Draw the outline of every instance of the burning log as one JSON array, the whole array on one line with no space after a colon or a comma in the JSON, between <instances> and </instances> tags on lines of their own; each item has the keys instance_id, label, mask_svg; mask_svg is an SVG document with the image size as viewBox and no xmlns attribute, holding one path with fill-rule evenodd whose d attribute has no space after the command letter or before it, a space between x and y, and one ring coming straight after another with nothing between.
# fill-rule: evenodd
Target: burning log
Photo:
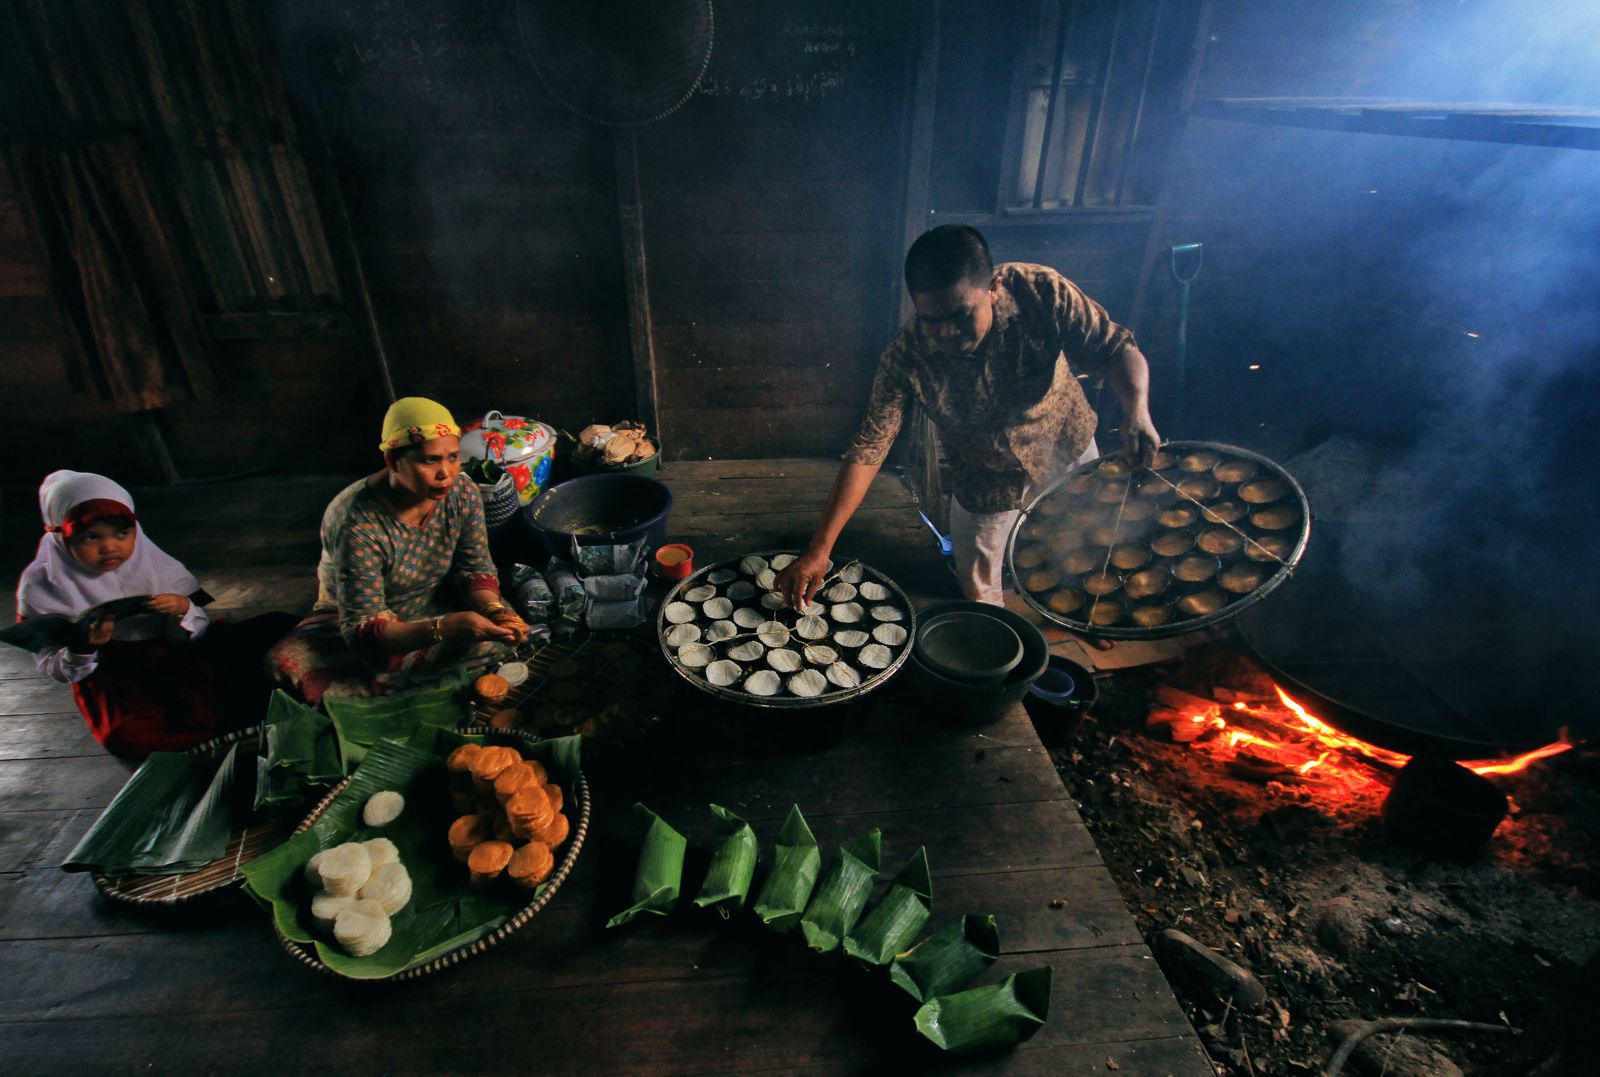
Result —
<instances>
[{"instance_id":1,"label":"burning log","mask_svg":"<svg viewBox=\"0 0 1600 1077\"><path fill-rule=\"evenodd\" d=\"M1165 732L1170 739L1177 743L1190 743L1213 731L1216 727L1212 721L1198 720L1194 714L1167 708L1158 707L1149 711L1146 716L1146 730Z\"/></svg>"},{"instance_id":2,"label":"burning log","mask_svg":"<svg viewBox=\"0 0 1600 1077\"><path fill-rule=\"evenodd\" d=\"M1162 683L1153 691L1156 701L1168 707L1194 715L1205 715L1219 709L1219 704L1214 701Z\"/></svg>"}]
</instances>

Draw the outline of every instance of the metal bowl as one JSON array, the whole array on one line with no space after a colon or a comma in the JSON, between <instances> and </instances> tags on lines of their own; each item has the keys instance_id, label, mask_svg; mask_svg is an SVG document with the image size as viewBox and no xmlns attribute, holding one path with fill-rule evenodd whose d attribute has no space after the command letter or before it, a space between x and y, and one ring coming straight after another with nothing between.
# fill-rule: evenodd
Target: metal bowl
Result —
<instances>
[{"instance_id":1,"label":"metal bowl","mask_svg":"<svg viewBox=\"0 0 1600 1077\"><path fill-rule=\"evenodd\" d=\"M671 626L665 616L668 605L681 600L684 593L707 582L711 573L729 569L736 571L744 556L758 556L768 560L780 554L799 555L795 550L758 551L705 566L678 583L665 597L657 614L657 637L663 656L678 675L697 689L725 702L772 710L808 710L840 704L858 699L888 682L907 661L915 644L917 615L908 597L892 579L863 562L844 562L836 568L852 563L861 564L865 578L889 588L891 597L882 601L905 610L905 620L897 623L906 630L907 636L886 668L873 672L869 677L856 661L850 664L864 675L860 684L850 689L827 688L821 695L807 698L780 694L768 697L754 695L734 686L714 686L693 669L682 664L663 636ZM793 610L785 609L767 612L770 618L793 628L797 617ZM713 644L719 659L728 647L725 640ZM859 629L870 633L876 622L863 621ZM830 638L813 642L829 642Z\"/></svg>"},{"instance_id":2,"label":"metal bowl","mask_svg":"<svg viewBox=\"0 0 1600 1077\"><path fill-rule=\"evenodd\" d=\"M1274 504L1295 504L1300 514L1299 526L1262 532L1254 531L1247 517L1226 525L1210 522L1200 516L1189 531L1227 529L1250 535L1267 534L1294 538L1291 551L1259 585L1210 614L1189 617L1174 609L1175 616L1161 625L1141 627L1125 623L1099 626L1088 621L1091 602L1072 612L1084 615L1082 620L1049 609L1042 597L1022 589L1022 598L1046 619L1082 636L1130 640L1165 638L1207 628L1229 620L1264 598L1290 577L1306 549L1311 527L1311 510L1303 489L1281 466L1256 452L1228 444L1199 441L1168 442L1161 450L1172 457L1172 466L1162 472L1173 484L1200 474L1214 483L1211 468L1197 474L1181 470L1178 462L1195 453L1215 453L1221 462L1231 458L1249 460L1258 467L1244 482L1259 482L1269 477L1285 481L1290 492ZM1077 466L1047 486L1021 511L1007 541L1006 558L1014 579L1022 580L1025 573L1018 572L1015 562L1018 540L1031 517L1047 521L1050 532L1072 527L1077 517L1054 502L1085 486L1082 477L1100 471L1107 461L1103 458ZM1198 501L1178 496L1178 502L1199 509L1215 500L1233 498L1238 483L1219 482L1212 496ZM1136 485L1142 477L1159 480L1151 469L1140 468L1114 475ZM1243 550L1221 556L1219 572L1247 555ZM1158 523L1142 522L1153 531L1163 530ZM1267 565L1271 562L1248 560L1251 565Z\"/></svg>"}]
</instances>

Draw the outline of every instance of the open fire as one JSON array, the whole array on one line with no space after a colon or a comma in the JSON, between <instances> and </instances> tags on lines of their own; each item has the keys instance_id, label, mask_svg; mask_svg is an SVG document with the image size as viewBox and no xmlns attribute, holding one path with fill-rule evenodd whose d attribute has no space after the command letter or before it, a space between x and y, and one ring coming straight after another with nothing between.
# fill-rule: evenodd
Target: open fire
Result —
<instances>
[{"instance_id":1,"label":"open fire","mask_svg":"<svg viewBox=\"0 0 1600 1077\"><path fill-rule=\"evenodd\" d=\"M1311 714L1306 707L1274 683L1271 695L1217 687L1209 699L1165 684L1157 687L1146 728L1166 731L1173 741L1193 744L1217 758L1237 777L1257 781L1281 781L1292 784L1384 785L1411 757L1367 743L1334 728ZM1462 762L1462 766L1482 776L1510 774L1575 747L1563 730L1562 739L1511 759Z\"/></svg>"}]
</instances>

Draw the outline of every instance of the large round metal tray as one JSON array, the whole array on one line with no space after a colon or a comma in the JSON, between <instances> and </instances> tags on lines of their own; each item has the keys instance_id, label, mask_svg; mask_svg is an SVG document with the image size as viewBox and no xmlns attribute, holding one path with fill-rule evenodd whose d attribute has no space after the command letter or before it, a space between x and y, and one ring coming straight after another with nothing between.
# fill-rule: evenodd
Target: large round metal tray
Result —
<instances>
[{"instance_id":1,"label":"large round metal tray","mask_svg":"<svg viewBox=\"0 0 1600 1077\"><path fill-rule=\"evenodd\" d=\"M242 866L283 843L291 834L295 819L281 811L267 813L233 830L224 855L211 863L187 873L159 875L143 874L109 875L102 872L91 873L97 889L110 900L141 906L173 907L213 893L237 887L243 882ZM252 754L260 750L261 726L252 726L202 742L188 749L189 754L212 756L220 755L236 744Z\"/></svg>"},{"instance_id":2,"label":"large round metal tray","mask_svg":"<svg viewBox=\"0 0 1600 1077\"><path fill-rule=\"evenodd\" d=\"M1229 444L1183 440L1163 445L1155 468L1131 467L1118 457L1105 457L1080 465L1047 486L1022 511L1008 539L1005 559L1024 599L1047 620L1084 636L1126 640L1159 639L1203 629L1225 622L1268 595L1290 576L1307 547L1312 515L1303 488L1281 466L1255 452ZM1164 623L1142 627L1125 616L1110 624L1096 624L1087 619L1101 602L1118 601L1127 609L1129 601L1121 588L1129 574L1148 568L1171 569L1181 558L1203 552L1195 549L1167 557L1152 553L1148 564L1122 571L1110 563L1114 545L1149 543L1164 530L1227 531L1243 540L1239 550L1214 555L1220 567L1209 579L1186 585L1174 576L1164 593L1145 597L1145 605L1169 605L1173 617ZM1086 595L1082 605L1063 614L1047 605L1050 594L1102 572L1116 574L1118 589L1104 596ZM1231 522L1208 522L1204 516L1183 528L1167 528L1158 522L1161 511L1183 505L1198 511L1220 507L1223 501L1243 505L1247 514ZM1255 472L1243 480L1223 481L1208 469L1198 472L1182 470L1184 459L1203 453L1215 454L1221 464L1238 461L1255 465ZM1017 566L1018 548L1044 550L1046 568L1061 576L1047 587L1028 588L1036 569ZM1240 593L1227 592L1216 583L1230 568L1256 564L1265 574L1250 590ZM1223 596L1224 605L1206 614L1188 614L1174 605L1182 596L1210 589ZM1239 487L1266 479L1281 480L1286 492L1268 502L1248 503L1239 498ZM1278 528L1260 527L1251 518L1256 512L1282 506L1297 512L1297 521ZM1100 554L1098 568L1082 572L1068 572L1067 554L1087 549ZM1201 496L1178 491L1177 484L1190 478L1208 478L1216 488ZM1130 501L1154 501L1159 510L1133 520L1127 512ZM1268 534L1278 536L1287 549L1273 555L1261 545ZM1112 543L1104 543L1087 532L1110 530Z\"/></svg>"},{"instance_id":3,"label":"large round metal tray","mask_svg":"<svg viewBox=\"0 0 1600 1077\"><path fill-rule=\"evenodd\" d=\"M896 648L889 666L865 678L853 689L841 689L831 685L819 696L806 698L781 694L765 698L749 693L736 685L727 687L711 684L700 671L683 665L664 637L673 624L666 619L667 607L693 588L708 584L711 573L730 570L739 574L739 564L747 555L770 559L781 554L797 556L798 550L769 550L754 553L703 567L679 583L664 599L657 614L657 639L664 657L679 676L698 689L720 699L743 705L783 710L816 708L858 699L890 680L908 658L916 638L916 613L908 597L892 579L860 561L838 562L830 574L829 587L848 565L860 565L864 578L887 586L892 597L877 604L896 605L906 616L897 623L906 630L908 638ZM799 617L792 609L764 610L760 605L760 587L751 599L734 602L735 608L752 607L792 629ZM711 644L720 659L730 645L752 638L744 631L736 638ZM856 628L870 632L877 622L868 620L852 625L837 625L829 618L830 629ZM695 623L703 629L714 620L704 615L701 603L697 605ZM849 651L833 643L833 630L828 637L813 642L828 643L848 661ZM868 671L852 660L850 664L864 675ZM717 587L718 597L724 594L727 584ZM736 580L750 581L750 576L738 574Z\"/></svg>"}]
</instances>

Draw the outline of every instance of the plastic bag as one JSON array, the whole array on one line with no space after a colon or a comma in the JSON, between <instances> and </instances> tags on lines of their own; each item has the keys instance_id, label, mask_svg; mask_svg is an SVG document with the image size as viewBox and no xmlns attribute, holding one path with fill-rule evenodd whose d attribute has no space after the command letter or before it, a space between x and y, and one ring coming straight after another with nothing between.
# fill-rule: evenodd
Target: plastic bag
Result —
<instances>
[{"instance_id":1,"label":"plastic bag","mask_svg":"<svg viewBox=\"0 0 1600 1077\"><path fill-rule=\"evenodd\" d=\"M556 602L556 609L561 620L575 625L583 622L587 599L587 594L572 565L559 559L552 558L544 571L544 579Z\"/></svg>"},{"instance_id":2,"label":"plastic bag","mask_svg":"<svg viewBox=\"0 0 1600 1077\"><path fill-rule=\"evenodd\" d=\"M624 629L635 628L647 619L647 603L644 595L640 593L635 598L617 601L591 601L588 606L586 617L587 626L592 630Z\"/></svg>"},{"instance_id":3,"label":"plastic bag","mask_svg":"<svg viewBox=\"0 0 1600 1077\"><path fill-rule=\"evenodd\" d=\"M577 538L573 538L573 559L585 575L615 575L630 574L641 575L648 541L645 535L629 543L613 545L579 545Z\"/></svg>"},{"instance_id":4,"label":"plastic bag","mask_svg":"<svg viewBox=\"0 0 1600 1077\"><path fill-rule=\"evenodd\" d=\"M548 623L556 610L556 602L552 590L538 570L522 564L514 564L512 573L513 603L529 625Z\"/></svg>"},{"instance_id":5,"label":"plastic bag","mask_svg":"<svg viewBox=\"0 0 1600 1077\"><path fill-rule=\"evenodd\" d=\"M605 575L587 577L582 582L586 593L590 599L600 602L619 602L637 598L647 584L644 575Z\"/></svg>"}]
</instances>

